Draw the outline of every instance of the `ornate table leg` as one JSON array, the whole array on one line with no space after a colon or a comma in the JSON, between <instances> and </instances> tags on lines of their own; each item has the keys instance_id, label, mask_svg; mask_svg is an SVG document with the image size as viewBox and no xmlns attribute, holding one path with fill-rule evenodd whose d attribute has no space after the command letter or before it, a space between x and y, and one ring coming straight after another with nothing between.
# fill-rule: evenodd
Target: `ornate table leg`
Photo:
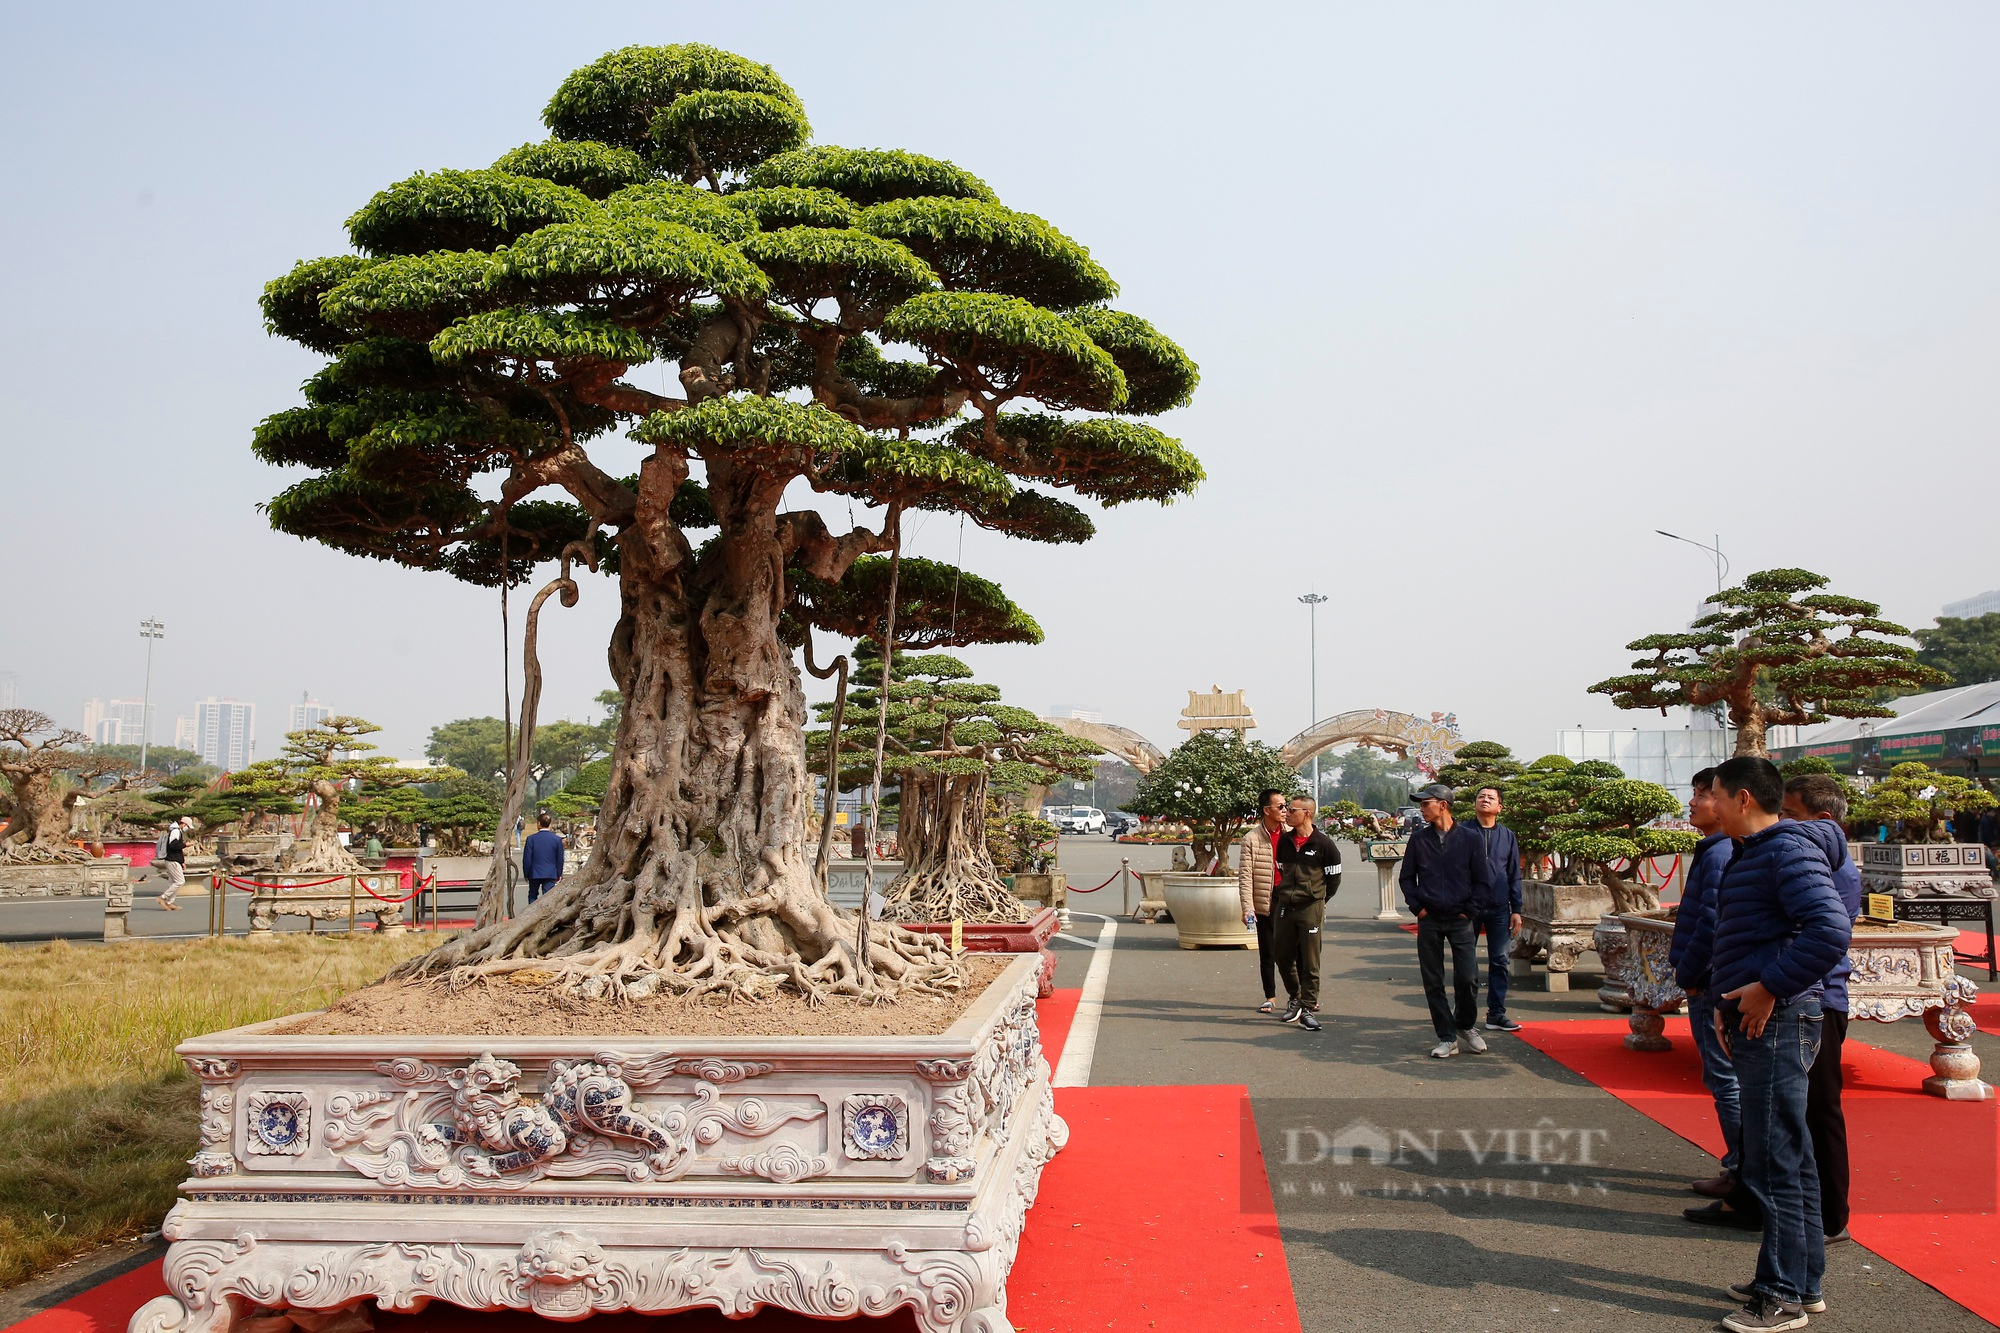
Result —
<instances>
[{"instance_id":1,"label":"ornate table leg","mask_svg":"<svg viewBox=\"0 0 2000 1333\"><path fill-rule=\"evenodd\" d=\"M1923 1081L1925 1092L1952 1100L1985 1100L1994 1097L1993 1087L1979 1078L1981 1063L1969 1042L1976 1027L1974 1020L1957 1003L1958 996L1952 995L1953 1003L1945 1007L1928 1009L1924 1014L1925 1026L1937 1043L1930 1060L1934 1075Z\"/></svg>"},{"instance_id":2,"label":"ornate table leg","mask_svg":"<svg viewBox=\"0 0 2000 1333\"><path fill-rule=\"evenodd\" d=\"M1665 1019L1663 1014L1650 1011L1635 1006L1629 1015L1628 1026L1630 1030L1624 1040L1625 1046L1632 1051L1653 1053L1671 1051L1672 1041L1664 1036Z\"/></svg>"},{"instance_id":3,"label":"ornate table leg","mask_svg":"<svg viewBox=\"0 0 2000 1333\"><path fill-rule=\"evenodd\" d=\"M1633 1009L1633 1000L1625 974L1625 957L1629 943L1625 926L1614 918L1606 917L1599 921L1593 932L1593 945L1603 964L1603 980L1596 994L1600 1008L1608 1012L1627 1012Z\"/></svg>"}]
</instances>

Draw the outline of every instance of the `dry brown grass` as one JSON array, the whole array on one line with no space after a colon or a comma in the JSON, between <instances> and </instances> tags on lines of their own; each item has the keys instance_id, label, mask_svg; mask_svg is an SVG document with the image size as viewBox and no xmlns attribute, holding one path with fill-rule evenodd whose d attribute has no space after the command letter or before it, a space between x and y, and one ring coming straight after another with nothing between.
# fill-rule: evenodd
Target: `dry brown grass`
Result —
<instances>
[{"instance_id":1,"label":"dry brown grass","mask_svg":"<svg viewBox=\"0 0 2000 1333\"><path fill-rule=\"evenodd\" d=\"M431 943L424 935L341 937L288 933L270 941L200 940L73 948L62 943L0 952L0 1287L12 1285L103 1243L156 1228L173 1201L196 1141L196 1087L172 1052L187 1037L326 1005Z\"/></svg>"}]
</instances>

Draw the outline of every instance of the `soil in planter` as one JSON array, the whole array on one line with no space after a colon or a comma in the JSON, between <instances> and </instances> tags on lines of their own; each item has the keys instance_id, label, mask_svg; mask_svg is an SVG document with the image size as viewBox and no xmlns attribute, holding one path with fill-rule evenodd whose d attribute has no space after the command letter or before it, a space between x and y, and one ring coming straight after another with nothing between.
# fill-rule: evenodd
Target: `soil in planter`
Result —
<instances>
[{"instance_id":1,"label":"soil in planter","mask_svg":"<svg viewBox=\"0 0 2000 1333\"><path fill-rule=\"evenodd\" d=\"M657 997L621 1005L566 996L539 985L533 971L513 974L511 979L482 982L455 993L431 983L392 982L375 985L346 996L325 1010L271 1028L272 1035L538 1036L923 1036L943 1033L1014 960L1014 955L974 955L962 959L966 988L947 998L918 998L876 1006L839 996L816 1008L792 993L761 1003L704 1004L673 997Z\"/></svg>"}]
</instances>

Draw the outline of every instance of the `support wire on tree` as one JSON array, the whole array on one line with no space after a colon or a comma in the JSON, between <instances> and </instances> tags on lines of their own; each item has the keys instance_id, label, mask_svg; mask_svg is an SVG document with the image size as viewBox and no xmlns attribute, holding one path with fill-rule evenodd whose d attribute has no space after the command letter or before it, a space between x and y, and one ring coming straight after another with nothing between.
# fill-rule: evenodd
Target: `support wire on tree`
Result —
<instances>
[{"instance_id":1,"label":"support wire on tree","mask_svg":"<svg viewBox=\"0 0 2000 1333\"><path fill-rule=\"evenodd\" d=\"M874 747L870 819L864 862L864 885L858 932L858 965L865 971L869 966L869 946L870 922L875 894L873 876L876 844L880 836L881 785L886 736L886 712L890 692L901 548L900 507L890 506L886 527L893 530L887 606L883 636L882 668L878 698L878 717Z\"/></svg>"},{"instance_id":2,"label":"support wire on tree","mask_svg":"<svg viewBox=\"0 0 2000 1333\"><path fill-rule=\"evenodd\" d=\"M821 669L813 661L811 628L807 627L804 640L804 659L808 673L821 680L837 675L836 691L829 733L826 790L823 802L822 825L815 862L815 873L823 890L830 894L830 850L838 788L840 738L845 708L849 676L849 658L845 654L837 656L829 666Z\"/></svg>"}]
</instances>

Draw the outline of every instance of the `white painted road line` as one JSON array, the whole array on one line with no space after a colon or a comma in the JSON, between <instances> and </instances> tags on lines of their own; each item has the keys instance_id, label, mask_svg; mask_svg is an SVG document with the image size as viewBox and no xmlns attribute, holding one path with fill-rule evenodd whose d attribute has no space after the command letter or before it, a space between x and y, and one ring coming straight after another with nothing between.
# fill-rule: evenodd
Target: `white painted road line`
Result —
<instances>
[{"instance_id":1,"label":"white painted road line","mask_svg":"<svg viewBox=\"0 0 2000 1333\"><path fill-rule=\"evenodd\" d=\"M1104 998L1107 987L1117 928L1115 920L1107 916L1097 916L1104 924L1094 946L1094 952L1084 981L1080 1001L1064 1044L1064 1048L1051 1084L1057 1087L1084 1087L1089 1085ZM1080 916L1094 914L1075 913Z\"/></svg>"}]
</instances>

